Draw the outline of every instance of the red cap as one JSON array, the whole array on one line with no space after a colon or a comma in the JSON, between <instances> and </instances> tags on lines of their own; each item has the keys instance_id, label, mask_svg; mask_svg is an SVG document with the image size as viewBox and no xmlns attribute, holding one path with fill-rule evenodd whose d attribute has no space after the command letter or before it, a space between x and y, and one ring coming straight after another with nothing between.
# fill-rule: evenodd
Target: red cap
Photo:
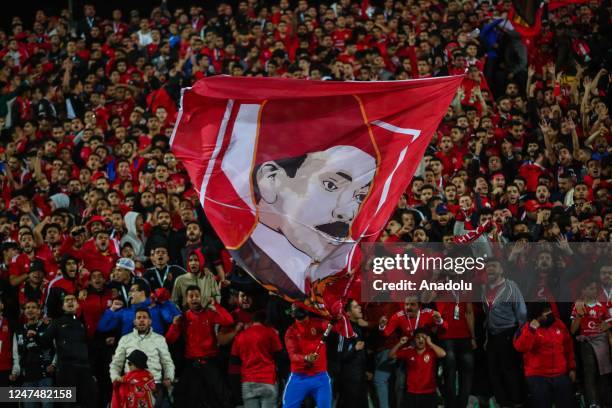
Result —
<instances>
[{"instance_id":1,"label":"red cap","mask_svg":"<svg viewBox=\"0 0 612 408\"><path fill-rule=\"evenodd\" d=\"M98 215L95 215L91 217L91 218L86 224L88 229L91 229L91 225L96 222L99 222L105 225L106 225L104 218Z\"/></svg>"}]
</instances>

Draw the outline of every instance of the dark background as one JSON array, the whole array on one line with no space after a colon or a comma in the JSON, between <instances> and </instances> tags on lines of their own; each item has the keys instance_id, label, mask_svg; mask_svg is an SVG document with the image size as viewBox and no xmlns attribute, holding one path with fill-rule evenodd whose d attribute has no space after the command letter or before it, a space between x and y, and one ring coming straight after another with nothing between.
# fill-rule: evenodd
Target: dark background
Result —
<instances>
[{"instance_id":1,"label":"dark background","mask_svg":"<svg viewBox=\"0 0 612 408\"><path fill-rule=\"evenodd\" d=\"M0 20L1 28L10 31L10 24L13 16L20 16L25 24L25 28L30 28L36 10L43 9L49 15L59 15L60 10L68 8L69 0L6 0L3 4L3 11L0 15ZM152 8L161 4L161 0L72 0L74 16L78 19L83 18L83 4L90 3L95 6L97 15L103 18L110 18L112 10L117 8L123 10L125 21L129 16L127 15L129 10L136 9L147 12L143 15L148 15ZM168 0L168 4L171 11L178 6L188 6L192 4L196 4L201 6L205 9L214 8L222 0ZM237 3L237 0L224 1L231 4Z\"/></svg>"}]
</instances>

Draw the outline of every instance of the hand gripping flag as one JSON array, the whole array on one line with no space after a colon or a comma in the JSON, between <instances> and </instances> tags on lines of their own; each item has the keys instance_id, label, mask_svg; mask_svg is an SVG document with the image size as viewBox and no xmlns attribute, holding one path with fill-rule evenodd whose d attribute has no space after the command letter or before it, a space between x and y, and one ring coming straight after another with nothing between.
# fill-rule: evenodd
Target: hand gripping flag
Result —
<instances>
[{"instance_id":1,"label":"hand gripping flag","mask_svg":"<svg viewBox=\"0 0 612 408\"><path fill-rule=\"evenodd\" d=\"M208 219L236 262L266 288L289 300L303 302L325 315L331 312L330 293L336 301L347 292L337 288L346 286L358 241L373 240L385 225L410 181L436 129L462 80L462 76L406 81L378 82L329 82L260 78L239 78L218 76L204 79L183 90L180 111L170 143L178 159L183 162L196 189Z\"/></svg>"}]
</instances>

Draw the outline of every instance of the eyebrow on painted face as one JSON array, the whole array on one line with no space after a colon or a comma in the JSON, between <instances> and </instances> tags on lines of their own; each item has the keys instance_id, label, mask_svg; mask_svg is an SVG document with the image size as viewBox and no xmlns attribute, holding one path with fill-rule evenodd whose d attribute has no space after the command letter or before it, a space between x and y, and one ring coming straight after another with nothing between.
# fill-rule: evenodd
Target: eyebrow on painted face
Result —
<instances>
[{"instance_id":1,"label":"eyebrow on painted face","mask_svg":"<svg viewBox=\"0 0 612 408\"><path fill-rule=\"evenodd\" d=\"M353 180L351 176L343 172L337 172L336 174L341 177L345 178L348 182L352 182L352 180Z\"/></svg>"}]
</instances>

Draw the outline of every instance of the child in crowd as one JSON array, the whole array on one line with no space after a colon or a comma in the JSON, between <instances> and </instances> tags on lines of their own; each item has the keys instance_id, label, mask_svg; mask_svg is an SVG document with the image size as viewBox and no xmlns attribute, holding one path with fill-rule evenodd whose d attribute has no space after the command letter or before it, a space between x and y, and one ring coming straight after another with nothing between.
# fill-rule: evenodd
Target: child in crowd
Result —
<instances>
[{"instance_id":1,"label":"child in crowd","mask_svg":"<svg viewBox=\"0 0 612 408\"><path fill-rule=\"evenodd\" d=\"M409 338L405 336L390 350L389 357L405 361L406 365L406 389L407 393L403 398L403 402L402 406L406 408L437 408L436 395L436 382L437 360L446 356L446 352L440 347L434 344L423 328L415 330L414 345L406 347Z\"/></svg>"}]
</instances>

